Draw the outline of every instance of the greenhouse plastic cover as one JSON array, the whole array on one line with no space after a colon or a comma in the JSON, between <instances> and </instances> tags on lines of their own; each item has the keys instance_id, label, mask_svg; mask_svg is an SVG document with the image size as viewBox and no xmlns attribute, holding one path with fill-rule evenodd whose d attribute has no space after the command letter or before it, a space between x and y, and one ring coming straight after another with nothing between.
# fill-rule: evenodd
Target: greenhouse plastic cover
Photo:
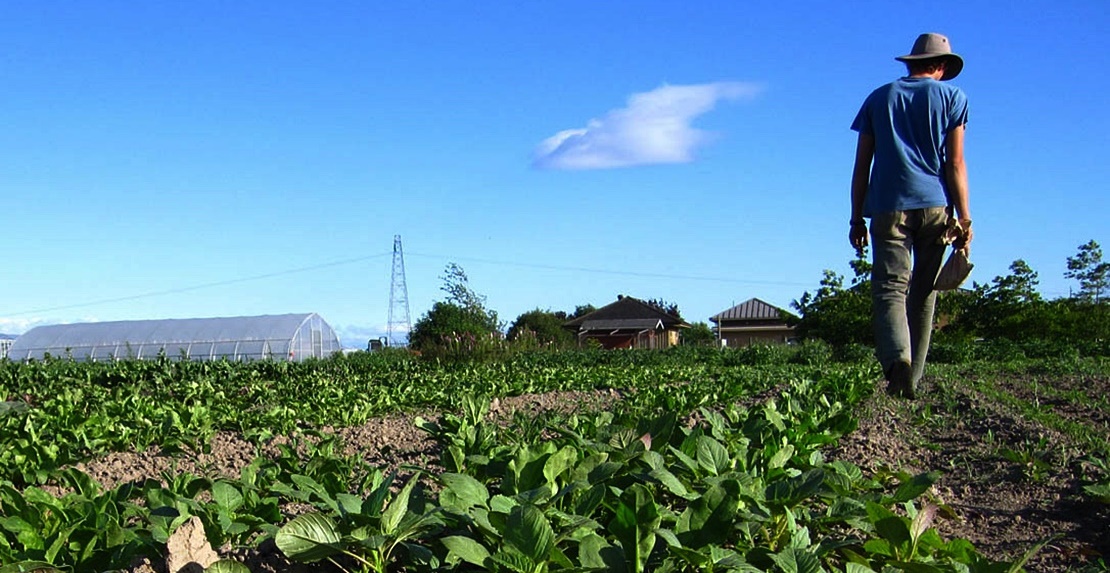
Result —
<instances>
[{"instance_id":1,"label":"greenhouse plastic cover","mask_svg":"<svg viewBox=\"0 0 1110 573\"><path fill-rule=\"evenodd\" d=\"M231 360L275 359L297 361L309 358L324 358L342 349L333 329L316 313L240 317L117 321L41 326L30 330L17 338L9 349L8 356L10 360L43 359L46 354L56 357L70 357L75 360L150 359L163 355L171 359L208 360L224 358Z\"/></svg>"}]
</instances>

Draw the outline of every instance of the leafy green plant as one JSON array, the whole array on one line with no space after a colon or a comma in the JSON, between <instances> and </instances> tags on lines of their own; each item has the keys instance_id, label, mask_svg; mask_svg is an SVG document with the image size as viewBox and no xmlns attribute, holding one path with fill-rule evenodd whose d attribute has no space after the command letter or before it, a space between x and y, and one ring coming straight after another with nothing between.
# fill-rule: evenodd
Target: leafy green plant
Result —
<instances>
[{"instance_id":1,"label":"leafy green plant","mask_svg":"<svg viewBox=\"0 0 1110 573\"><path fill-rule=\"evenodd\" d=\"M243 564L233 560L222 559L217 561L205 569L205 573L250 573L250 570Z\"/></svg>"},{"instance_id":2,"label":"leafy green plant","mask_svg":"<svg viewBox=\"0 0 1110 573\"><path fill-rule=\"evenodd\" d=\"M129 502L136 490L130 485L105 492L88 476L76 470L66 470L60 477L74 491L59 498L33 486L21 492L15 489L10 482L0 482L0 562L34 568L40 563L46 563L53 567L72 567L90 570L106 570L133 557L156 550L136 522L137 516Z\"/></svg>"},{"instance_id":3,"label":"leafy green plant","mask_svg":"<svg viewBox=\"0 0 1110 573\"><path fill-rule=\"evenodd\" d=\"M925 548L924 545L936 546L941 539L934 534L926 539L925 534L930 531L929 526L936 514L937 508L933 505L927 505L919 511L911 504L906 509L913 512L911 517L902 517L876 504L868 504L868 511L879 538L870 542L868 548L872 554L897 561L906 562L913 562Z\"/></svg>"},{"instance_id":4,"label":"leafy green plant","mask_svg":"<svg viewBox=\"0 0 1110 573\"><path fill-rule=\"evenodd\" d=\"M875 349L871 346L859 343L847 343L833 348L833 358L840 363L855 364L860 364L874 359L875 355Z\"/></svg>"},{"instance_id":5,"label":"leafy green plant","mask_svg":"<svg viewBox=\"0 0 1110 573\"><path fill-rule=\"evenodd\" d=\"M1043 481L1054 467L1050 460L1051 449L1047 447L1047 441L1043 439L1039 442L1033 443L1028 441L1016 448L1000 447L998 453L1002 458L1017 465L1024 477L1033 481Z\"/></svg>"},{"instance_id":6,"label":"leafy green plant","mask_svg":"<svg viewBox=\"0 0 1110 573\"><path fill-rule=\"evenodd\" d=\"M798 364L813 365L820 365L829 363L834 358L834 348L828 343L819 339L809 339L804 341L796 347L793 356L790 357L790 362Z\"/></svg>"},{"instance_id":7,"label":"leafy green plant","mask_svg":"<svg viewBox=\"0 0 1110 573\"><path fill-rule=\"evenodd\" d=\"M226 543L243 544L252 539L257 533L262 532L271 536L275 534L277 529L273 524L282 518L277 497L260 493L252 484L239 483L228 480L217 480L212 483L210 493L212 502L204 506L205 510L201 516L211 544L218 547Z\"/></svg>"},{"instance_id":8,"label":"leafy green plant","mask_svg":"<svg viewBox=\"0 0 1110 573\"><path fill-rule=\"evenodd\" d=\"M63 573L63 570L55 567L49 563L38 561L23 561L0 566L0 573Z\"/></svg>"},{"instance_id":9,"label":"leafy green plant","mask_svg":"<svg viewBox=\"0 0 1110 573\"><path fill-rule=\"evenodd\" d=\"M624 561L621 549L599 534L603 532L601 524L587 516L600 508L608 492L604 486L591 487L581 482L559 493L573 497L573 490L584 494L575 501L566 503L571 512L560 511L544 487L527 491L512 497L499 494L492 496L482 483L465 474L442 474L441 479L444 487L439 499L450 520L463 527L450 532L440 540L447 552L446 563L465 562L486 570L531 573L577 567L608 568ZM593 480L605 480L607 472L590 471Z\"/></svg>"},{"instance_id":10,"label":"leafy green plant","mask_svg":"<svg viewBox=\"0 0 1110 573\"><path fill-rule=\"evenodd\" d=\"M409 558L416 561L433 559L431 552L417 542L418 538L440 527L442 523L439 517L440 509L429 504L417 488L419 475L414 475L394 497L388 498L391 481L384 481L365 499L343 493L336 497L338 513L334 518L322 513L310 513L298 516L280 528L274 538L278 548L290 558L297 561L310 562L326 559L342 567L334 558L343 554L356 562L362 571L385 571L396 557L396 549L406 549Z\"/></svg>"},{"instance_id":11,"label":"leafy green plant","mask_svg":"<svg viewBox=\"0 0 1110 573\"><path fill-rule=\"evenodd\" d=\"M1084 481L1090 482L1083 485L1083 490L1086 495L1104 504L1110 504L1110 461L1110 457L1108 457L1091 454L1086 457L1083 463L1088 464L1092 470L1089 474L1084 476Z\"/></svg>"},{"instance_id":12,"label":"leafy green plant","mask_svg":"<svg viewBox=\"0 0 1110 573\"><path fill-rule=\"evenodd\" d=\"M110 495L136 551L155 556L179 523L198 515L213 545L254 543L272 537L292 560L330 560L347 569L536 571L573 570L653 571L988 570L995 566L962 541L938 542L929 517L946 513L943 505L931 510L927 490L937 477L880 471L868 477L855 465L825 459L830 445L855 428L854 407L874 391L874 365L806 364L791 347L742 353L692 347L663 352L520 353L498 362L439 365L400 353L344 357L304 364L182 364L174 361L85 365L57 359L39 364L0 364L0 393L27 405L0 415L0 439L16 448L0 451L0 460L24 463L0 467L4 475L19 476L0 492L0 561L25 563L44 562L58 532L92 527L78 508L86 502L49 500L29 482L54 480L88 501ZM205 438L218 429L237 431L257 441L259 457L235 477L166 472L157 480L134 483L105 494L80 477L61 478L57 467L98 452L154 445L185 453L203 451ZM383 410L445 406L455 408L438 420L418 422L445 447L436 487L425 487L415 476L401 486L344 449L333 433L313 429L341 423L353 424ZM623 399L605 411L500 420L503 427L489 417L490 398L534 391L620 389ZM86 546L77 541L50 553L54 563L85 571ZM102 570L126 566L127 549L88 553ZM977 362L962 369L968 384L985 383ZM26 531L13 519L25 509L40 520ZM1092 465L1085 485L1097 488L1107 477ZM45 507L56 518L61 502L67 525L40 517ZM282 511L291 503L305 514L291 518ZM58 450L42 449L40 442L49 436ZM1082 358L1084 367L1100 373L1099 366Z\"/></svg>"},{"instance_id":13,"label":"leafy green plant","mask_svg":"<svg viewBox=\"0 0 1110 573\"><path fill-rule=\"evenodd\" d=\"M482 466L488 464L499 448L497 425L488 419L490 401L485 395L467 395L462 398L462 414L447 412L442 415L438 423L428 421L418 416L415 422L416 427L430 434L441 444L443 451L441 462L447 471L454 472L466 471L470 465Z\"/></svg>"}]
</instances>

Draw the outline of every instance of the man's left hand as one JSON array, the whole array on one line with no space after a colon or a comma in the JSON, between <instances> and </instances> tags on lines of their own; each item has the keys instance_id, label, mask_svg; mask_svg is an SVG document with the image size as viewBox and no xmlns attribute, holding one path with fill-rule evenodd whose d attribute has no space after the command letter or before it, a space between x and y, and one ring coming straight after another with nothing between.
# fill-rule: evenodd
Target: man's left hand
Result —
<instances>
[{"instance_id":1,"label":"man's left hand","mask_svg":"<svg viewBox=\"0 0 1110 573\"><path fill-rule=\"evenodd\" d=\"M853 224L850 229L849 238L851 244L858 252L868 246L868 230L866 225L862 224Z\"/></svg>"}]
</instances>

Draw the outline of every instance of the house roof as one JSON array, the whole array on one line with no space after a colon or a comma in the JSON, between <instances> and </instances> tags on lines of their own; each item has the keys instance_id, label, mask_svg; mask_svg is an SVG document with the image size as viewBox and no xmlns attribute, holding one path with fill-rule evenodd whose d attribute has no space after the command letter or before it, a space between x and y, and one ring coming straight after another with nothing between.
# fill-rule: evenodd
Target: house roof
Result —
<instances>
[{"instance_id":1,"label":"house roof","mask_svg":"<svg viewBox=\"0 0 1110 573\"><path fill-rule=\"evenodd\" d=\"M656 330L664 328L661 319L627 319L605 320L588 320L581 322L580 331L608 331L631 330L639 331L644 330Z\"/></svg>"},{"instance_id":2,"label":"house roof","mask_svg":"<svg viewBox=\"0 0 1110 573\"><path fill-rule=\"evenodd\" d=\"M791 315L788 312L775 306L765 302L757 298L753 298L746 301L710 317L710 321L719 322L723 320L781 320Z\"/></svg>"},{"instance_id":3,"label":"house roof","mask_svg":"<svg viewBox=\"0 0 1110 573\"><path fill-rule=\"evenodd\" d=\"M654 327L655 321L661 322L664 328L685 328L689 326L685 321L633 297L627 296L619 296L617 301L596 310L592 312L565 323L564 327L585 329L587 320L595 324L604 321L607 327L616 328L636 328L645 321L651 321Z\"/></svg>"}]
</instances>

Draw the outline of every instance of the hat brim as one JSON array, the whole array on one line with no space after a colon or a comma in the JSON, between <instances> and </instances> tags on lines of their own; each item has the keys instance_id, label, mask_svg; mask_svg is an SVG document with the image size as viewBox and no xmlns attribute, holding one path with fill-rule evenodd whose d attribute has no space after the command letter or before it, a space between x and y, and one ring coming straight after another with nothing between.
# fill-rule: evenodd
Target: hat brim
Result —
<instances>
[{"instance_id":1,"label":"hat brim","mask_svg":"<svg viewBox=\"0 0 1110 573\"><path fill-rule=\"evenodd\" d=\"M895 59L902 62L916 61L942 58L946 60L945 72L941 79L943 81L951 80L959 75L963 68L964 64L962 57L954 53L949 53L945 54L930 54L908 55L896 57Z\"/></svg>"}]
</instances>

